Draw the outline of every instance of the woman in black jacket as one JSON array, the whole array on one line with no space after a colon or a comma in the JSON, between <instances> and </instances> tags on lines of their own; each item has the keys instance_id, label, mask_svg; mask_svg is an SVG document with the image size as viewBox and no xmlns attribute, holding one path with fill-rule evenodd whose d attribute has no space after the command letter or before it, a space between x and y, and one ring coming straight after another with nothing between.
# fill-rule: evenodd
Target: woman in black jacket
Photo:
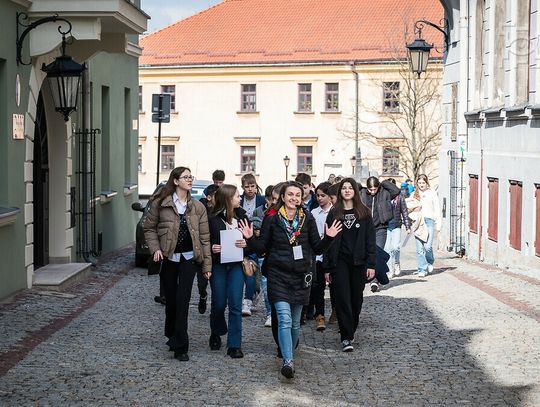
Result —
<instances>
[{"instance_id":1,"label":"woman in black jacket","mask_svg":"<svg viewBox=\"0 0 540 407\"><path fill-rule=\"evenodd\" d=\"M239 224L243 220L248 223L245 210L240 207L240 198L237 188L233 185L223 184L217 191L215 195L215 204L212 215L209 220L210 238L212 254L212 277L210 281L212 292L211 312L210 317L211 334L209 342L211 350L219 350L221 346L221 335L227 334L227 354L233 358L243 358L243 353L241 349L242 331L242 304L244 277L241 261L221 263L221 250L220 231L230 229L237 229ZM237 232L239 236L236 242L237 247L245 248L247 245L240 232ZM225 309L228 305L228 327L225 319Z\"/></svg>"},{"instance_id":2,"label":"woman in black jacket","mask_svg":"<svg viewBox=\"0 0 540 407\"><path fill-rule=\"evenodd\" d=\"M322 254L330 245L333 237L341 231L341 225L339 221L328 224L325 231L325 236L321 240L314 217L302 207L302 185L294 181L287 181L282 187L279 200L276 206L277 213L267 217L263 223L260 237L253 237L253 228L245 222L240 222L241 229L250 246L261 256L266 254L265 266L268 280L268 294L270 302L274 305L278 318L278 338L283 360L281 374L287 378L294 378L293 348L297 341L300 331L300 318L303 305L308 305L312 278L311 271L313 254Z\"/></svg>"},{"instance_id":3,"label":"woman in black jacket","mask_svg":"<svg viewBox=\"0 0 540 407\"><path fill-rule=\"evenodd\" d=\"M343 226L343 231L337 235L331 247L324 256L323 267L327 272L325 276L328 282L332 282L334 286L334 299L341 338L343 352L349 352L353 350L354 335L358 326L363 300L363 291L366 282L375 276L376 252L375 230L372 221L369 208L361 202L357 182L351 178L346 178L340 182L340 191L336 203L327 216L326 225L330 225L339 220Z\"/></svg>"}]
</instances>

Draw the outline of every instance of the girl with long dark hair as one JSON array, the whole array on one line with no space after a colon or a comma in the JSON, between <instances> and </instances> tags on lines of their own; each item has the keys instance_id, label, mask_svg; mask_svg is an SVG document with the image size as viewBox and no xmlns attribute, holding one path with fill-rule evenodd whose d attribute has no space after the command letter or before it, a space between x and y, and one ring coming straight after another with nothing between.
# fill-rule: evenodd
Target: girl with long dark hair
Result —
<instances>
[{"instance_id":1,"label":"girl with long dark hair","mask_svg":"<svg viewBox=\"0 0 540 407\"><path fill-rule=\"evenodd\" d=\"M232 358L243 358L243 353L241 349L242 335L242 300L244 281L244 276L241 261L221 263L221 246L220 231L230 229L237 229L240 221L247 220L246 211L240 207L240 196L235 185L223 184L215 194L215 205L209 223L213 257L212 277L210 281L212 292L211 312L210 317L211 335L209 341L211 350L219 350L221 346L221 335L227 334L227 354ZM244 248L248 245L241 235L235 243L236 247ZM228 306L228 326L225 318L225 310Z\"/></svg>"},{"instance_id":2,"label":"girl with long dark hair","mask_svg":"<svg viewBox=\"0 0 540 407\"><path fill-rule=\"evenodd\" d=\"M325 276L328 282L332 282L334 287L334 301L340 330L342 350L347 353L353 350L354 335L358 326L363 300L363 292L366 282L375 276L376 254L376 245L375 232L369 208L362 203L356 181L351 178L346 178L341 181L337 201L327 216L326 225L330 225L337 220L343 225L342 231L336 237L328 252L324 255L323 266L326 272Z\"/></svg>"},{"instance_id":3,"label":"girl with long dark hair","mask_svg":"<svg viewBox=\"0 0 540 407\"><path fill-rule=\"evenodd\" d=\"M165 307L165 335L168 339L167 343L175 358L181 361L189 361L188 315L189 305L194 277L202 269L203 276L208 280L211 276L210 237L209 233L207 211L202 203L192 199L190 193L194 179L189 168L185 167L177 167L171 171L169 178L166 184L151 198L152 202L143 226L146 241L155 262L163 261L161 270L164 285L166 302Z\"/></svg>"}]
</instances>

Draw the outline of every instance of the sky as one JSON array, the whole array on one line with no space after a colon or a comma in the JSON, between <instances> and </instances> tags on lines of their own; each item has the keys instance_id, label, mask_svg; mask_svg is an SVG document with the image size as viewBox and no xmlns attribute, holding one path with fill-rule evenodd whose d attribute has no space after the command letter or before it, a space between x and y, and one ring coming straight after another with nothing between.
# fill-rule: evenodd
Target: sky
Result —
<instances>
[{"instance_id":1,"label":"sky","mask_svg":"<svg viewBox=\"0 0 540 407\"><path fill-rule=\"evenodd\" d=\"M145 13L149 14L151 18L148 22L148 28L147 33L150 33L191 15L216 4L223 0L141 0L141 7Z\"/></svg>"}]
</instances>

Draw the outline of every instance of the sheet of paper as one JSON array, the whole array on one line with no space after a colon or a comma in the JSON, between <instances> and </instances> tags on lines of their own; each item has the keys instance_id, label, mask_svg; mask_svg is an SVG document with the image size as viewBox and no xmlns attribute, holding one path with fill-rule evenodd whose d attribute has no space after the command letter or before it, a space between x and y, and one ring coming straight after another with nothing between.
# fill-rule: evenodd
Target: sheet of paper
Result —
<instances>
[{"instance_id":1,"label":"sheet of paper","mask_svg":"<svg viewBox=\"0 0 540 407\"><path fill-rule=\"evenodd\" d=\"M221 251L220 255L221 263L226 263L242 261L244 256L243 252L243 248L239 248L235 246L235 241L243 238L241 232L237 229L230 229L228 230L221 230L220 233Z\"/></svg>"},{"instance_id":2,"label":"sheet of paper","mask_svg":"<svg viewBox=\"0 0 540 407\"><path fill-rule=\"evenodd\" d=\"M411 233L407 233L406 236L401 245L401 248L405 247L409 240L413 234Z\"/></svg>"}]
</instances>

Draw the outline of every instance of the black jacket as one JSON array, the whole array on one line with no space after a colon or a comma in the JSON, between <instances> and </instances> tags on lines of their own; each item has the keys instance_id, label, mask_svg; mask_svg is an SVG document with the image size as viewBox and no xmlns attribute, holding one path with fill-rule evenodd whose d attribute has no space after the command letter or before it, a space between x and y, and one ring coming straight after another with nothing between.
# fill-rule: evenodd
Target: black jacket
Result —
<instances>
[{"instance_id":1,"label":"black jacket","mask_svg":"<svg viewBox=\"0 0 540 407\"><path fill-rule=\"evenodd\" d=\"M282 223L277 214L266 216L263 221L260 238L254 237L248 240L248 245L261 257L266 253L264 266L268 281L268 296L270 302L284 301L293 304L307 305L309 302L310 288L302 289L303 275L311 270L313 254L322 254L331 244L333 239L327 236L321 239L317 229L316 222L311 213L306 212L307 219L296 240L298 245L302 246L303 259L294 260L292 247L289 243L285 227Z\"/></svg>"},{"instance_id":2,"label":"black jacket","mask_svg":"<svg viewBox=\"0 0 540 407\"><path fill-rule=\"evenodd\" d=\"M210 241L211 246L215 244L220 245L220 231L226 229L225 218L223 214L213 214L209 219ZM239 207L240 208L235 208L235 218L238 220L248 220L246 212L243 208ZM212 253L212 264L221 264L220 259L220 253ZM250 251L245 247L244 252L245 256L246 255L250 254Z\"/></svg>"},{"instance_id":3,"label":"black jacket","mask_svg":"<svg viewBox=\"0 0 540 407\"><path fill-rule=\"evenodd\" d=\"M375 196L370 196L366 188L363 188L360 192L361 201L371 210L374 225L376 229L387 227L390 220L394 218L393 206L391 202L394 198L400 194L400 189L391 182L387 180L381 182L378 192Z\"/></svg>"},{"instance_id":4,"label":"black jacket","mask_svg":"<svg viewBox=\"0 0 540 407\"><path fill-rule=\"evenodd\" d=\"M353 259L353 264L359 266L359 265L374 269L376 265L376 248L375 229L371 217L356 220L354 226L358 230L357 234ZM335 273L341 244L342 232L340 232L334 239L333 243L323 258L323 267L326 272ZM332 208L327 217L326 222L327 226L331 226L335 218L334 211Z\"/></svg>"}]
</instances>

